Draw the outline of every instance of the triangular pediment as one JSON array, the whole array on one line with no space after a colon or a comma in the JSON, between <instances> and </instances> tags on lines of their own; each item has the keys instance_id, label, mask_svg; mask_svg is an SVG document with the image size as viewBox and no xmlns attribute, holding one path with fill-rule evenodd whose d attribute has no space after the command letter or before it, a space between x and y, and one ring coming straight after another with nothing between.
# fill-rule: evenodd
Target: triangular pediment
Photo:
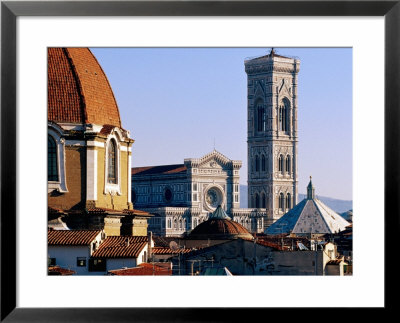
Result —
<instances>
[{"instance_id":1,"label":"triangular pediment","mask_svg":"<svg viewBox=\"0 0 400 323\"><path fill-rule=\"evenodd\" d=\"M282 97L290 97L290 88L288 84L283 79L282 82L279 88L279 96Z\"/></svg>"},{"instance_id":2,"label":"triangular pediment","mask_svg":"<svg viewBox=\"0 0 400 323\"><path fill-rule=\"evenodd\" d=\"M265 91L263 85L259 82L257 82L256 85L254 93L254 97L256 98L260 98L264 99L265 95Z\"/></svg>"},{"instance_id":3,"label":"triangular pediment","mask_svg":"<svg viewBox=\"0 0 400 323\"><path fill-rule=\"evenodd\" d=\"M215 150L212 151L212 152L200 158L199 163L199 167L202 168L225 168L231 161L231 160L222 154Z\"/></svg>"}]
</instances>

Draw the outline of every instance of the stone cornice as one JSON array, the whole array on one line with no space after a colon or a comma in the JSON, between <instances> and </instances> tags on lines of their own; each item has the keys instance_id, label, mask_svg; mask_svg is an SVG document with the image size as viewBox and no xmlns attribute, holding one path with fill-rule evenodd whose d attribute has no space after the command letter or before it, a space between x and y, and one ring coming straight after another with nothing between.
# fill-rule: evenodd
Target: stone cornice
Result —
<instances>
[{"instance_id":1,"label":"stone cornice","mask_svg":"<svg viewBox=\"0 0 400 323\"><path fill-rule=\"evenodd\" d=\"M274 72L294 73L298 73L299 71L299 64L286 64L282 65L264 64L263 65L257 64L252 64L250 65L246 65L245 70L247 74L256 74Z\"/></svg>"}]
</instances>

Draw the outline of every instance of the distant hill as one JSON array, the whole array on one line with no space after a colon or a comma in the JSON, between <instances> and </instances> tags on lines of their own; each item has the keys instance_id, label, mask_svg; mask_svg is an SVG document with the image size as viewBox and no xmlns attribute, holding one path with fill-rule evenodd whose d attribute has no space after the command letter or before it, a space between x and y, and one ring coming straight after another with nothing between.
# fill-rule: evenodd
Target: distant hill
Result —
<instances>
[{"instance_id":1,"label":"distant hill","mask_svg":"<svg viewBox=\"0 0 400 323\"><path fill-rule=\"evenodd\" d=\"M317 198L320 200L333 210L339 214L352 210L353 206L352 204L352 200L341 200L328 197L320 196L317 195ZM247 185L240 185L240 207L243 208L247 208L248 206L247 195ZM306 196L306 194L298 194L298 200L299 202L303 200Z\"/></svg>"}]
</instances>

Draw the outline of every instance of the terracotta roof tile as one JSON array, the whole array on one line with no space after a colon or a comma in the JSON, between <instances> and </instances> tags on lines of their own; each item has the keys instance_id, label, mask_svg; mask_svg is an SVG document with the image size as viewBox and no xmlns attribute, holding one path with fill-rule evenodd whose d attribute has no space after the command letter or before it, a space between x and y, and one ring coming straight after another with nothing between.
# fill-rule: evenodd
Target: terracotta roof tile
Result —
<instances>
[{"instance_id":1,"label":"terracotta roof tile","mask_svg":"<svg viewBox=\"0 0 400 323\"><path fill-rule=\"evenodd\" d=\"M48 245L89 245L95 239L97 235L101 233L101 230L48 230Z\"/></svg>"},{"instance_id":2,"label":"terracotta roof tile","mask_svg":"<svg viewBox=\"0 0 400 323\"><path fill-rule=\"evenodd\" d=\"M147 263L143 263L138 266L139 267L114 270L110 270L109 272L113 275L172 275L172 269L167 269L163 267L160 266Z\"/></svg>"},{"instance_id":3,"label":"terracotta roof tile","mask_svg":"<svg viewBox=\"0 0 400 323\"><path fill-rule=\"evenodd\" d=\"M89 208L85 210L89 213L97 214L104 213L108 213L106 212L111 211L113 210L102 208Z\"/></svg>"},{"instance_id":4,"label":"terracotta roof tile","mask_svg":"<svg viewBox=\"0 0 400 323\"><path fill-rule=\"evenodd\" d=\"M151 216L151 214L145 211L134 209L125 209L121 211L122 210L116 210L105 208L100 208L96 207L94 208L90 208L86 209L86 212L90 214L104 214L108 213L117 214L125 215L123 214L134 215Z\"/></svg>"},{"instance_id":5,"label":"terracotta roof tile","mask_svg":"<svg viewBox=\"0 0 400 323\"><path fill-rule=\"evenodd\" d=\"M232 220L217 218L211 218L204 222L203 222L193 229L189 235L189 238L195 239L198 238L212 238L229 239L238 237L243 238L253 239L253 237L246 228L245 228L239 223Z\"/></svg>"},{"instance_id":6,"label":"terracotta roof tile","mask_svg":"<svg viewBox=\"0 0 400 323\"><path fill-rule=\"evenodd\" d=\"M169 254L186 253L190 252L193 249L186 248L182 248L177 250L173 250L167 247L154 247L151 249L152 253L153 253L157 255Z\"/></svg>"},{"instance_id":7,"label":"terracotta roof tile","mask_svg":"<svg viewBox=\"0 0 400 323\"><path fill-rule=\"evenodd\" d=\"M83 97L78 85L75 73L67 54L66 50L62 48L48 48L48 120L60 122L84 123L85 117L83 107Z\"/></svg>"},{"instance_id":8,"label":"terracotta roof tile","mask_svg":"<svg viewBox=\"0 0 400 323\"><path fill-rule=\"evenodd\" d=\"M139 215L147 216L151 216L153 215L148 212L144 211L135 209L127 209L123 210L124 215L125 214L137 215L141 216Z\"/></svg>"},{"instance_id":9,"label":"terracotta roof tile","mask_svg":"<svg viewBox=\"0 0 400 323\"><path fill-rule=\"evenodd\" d=\"M269 241L264 240L260 240L260 241L255 242L260 245L270 247L280 251L287 250L290 248L286 246L283 247L277 243L276 243Z\"/></svg>"},{"instance_id":10,"label":"terracotta roof tile","mask_svg":"<svg viewBox=\"0 0 400 323\"><path fill-rule=\"evenodd\" d=\"M48 275L71 275L76 274L76 272L72 270L63 268L58 266L49 266L48 269Z\"/></svg>"},{"instance_id":11,"label":"terracotta roof tile","mask_svg":"<svg viewBox=\"0 0 400 323\"><path fill-rule=\"evenodd\" d=\"M147 236L112 236L106 238L100 245L96 251L91 255L96 258L137 258L141 252L148 242Z\"/></svg>"},{"instance_id":12,"label":"terracotta roof tile","mask_svg":"<svg viewBox=\"0 0 400 323\"><path fill-rule=\"evenodd\" d=\"M115 127L114 125L110 125L106 124L108 125L103 125L102 129L100 131L101 134L107 135L111 133L111 132Z\"/></svg>"},{"instance_id":13,"label":"terracotta roof tile","mask_svg":"<svg viewBox=\"0 0 400 323\"><path fill-rule=\"evenodd\" d=\"M112 125L121 127L120 117L118 107L112 91L111 87L105 74L98 62L88 48L48 48L48 120L56 122L87 123L91 123L101 125Z\"/></svg>"},{"instance_id":14,"label":"terracotta roof tile","mask_svg":"<svg viewBox=\"0 0 400 323\"><path fill-rule=\"evenodd\" d=\"M169 174L182 173L186 172L187 168L184 164L175 164L173 165L169 165L149 166L132 168L131 173L133 175L144 175L163 174Z\"/></svg>"}]
</instances>

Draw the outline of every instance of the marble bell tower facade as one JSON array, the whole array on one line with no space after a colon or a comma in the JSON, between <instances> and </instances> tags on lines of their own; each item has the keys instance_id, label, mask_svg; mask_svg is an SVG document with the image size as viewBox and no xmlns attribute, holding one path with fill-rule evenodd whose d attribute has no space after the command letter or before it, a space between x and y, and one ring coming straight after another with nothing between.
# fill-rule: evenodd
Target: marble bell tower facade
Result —
<instances>
[{"instance_id":1,"label":"marble bell tower facade","mask_svg":"<svg viewBox=\"0 0 400 323\"><path fill-rule=\"evenodd\" d=\"M248 208L259 208L266 212L267 218L264 225L269 226L297 204L298 189L297 158L298 154L297 149L298 138L297 121L297 114L298 106L297 93L298 75L300 64L300 60L279 55L272 50L268 55L246 60L244 61L247 81L248 98L247 102L248 130Z\"/></svg>"}]
</instances>

